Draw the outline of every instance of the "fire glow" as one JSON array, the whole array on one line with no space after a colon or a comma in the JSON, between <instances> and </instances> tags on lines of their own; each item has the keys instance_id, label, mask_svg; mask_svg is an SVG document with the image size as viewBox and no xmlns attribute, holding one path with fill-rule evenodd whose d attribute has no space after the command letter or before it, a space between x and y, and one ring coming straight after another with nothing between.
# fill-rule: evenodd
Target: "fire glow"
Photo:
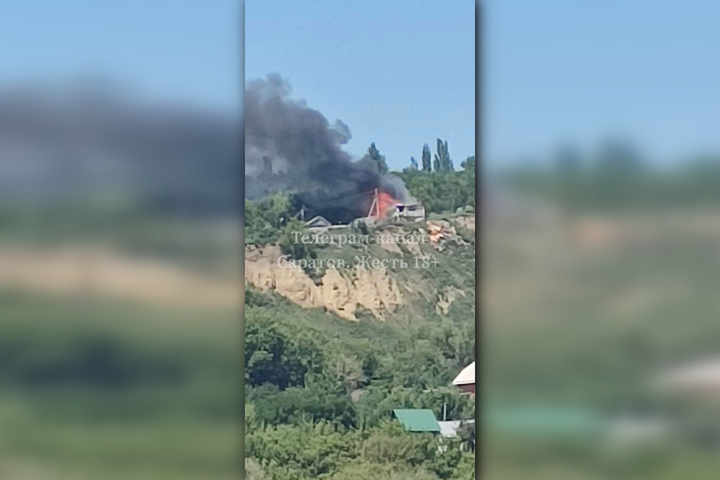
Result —
<instances>
[{"instance_id":1,"label":"fire glow","mask_svg":"<svg viewBox=\"0 0 720 480\"><path fill-rule=\"evenodd\" d=\"M413 202L401 177L388 172L382 172L377 162L367 155L356 160L343 148L352 137L349 127L339 120L332 123L320 112L308 106L305 101L290 98L291 86L280 74L270 74L264 79L251 80L246 86L244 115L245 125L245 196L249 199L258 199L274 192L283 191L297 192L300 202L311 216L319 215L334 225L347 224L357 218L369 216L376 218L383 218L391 215L397 204Z\"/></svg>"},{"instance_id":2,"label":"fire glow","mask_svg":"<svg viewBox=\"0 0 720 480\"><path fill-rule=\"evenodd\" d=\"M367 216L370 217L381 218L385 218L400 202L390 194L376 189L373 195L373 200Z\"/></svg>"},{"instance_id":3,"label":"fire glow","mask_svg":"<svg viewBox=\"0 0 720 480\"><path fill-rule=\"evenodd\" d=\"M399 202L387 192L380 191L377 196L378 210L379 214L379 218L385 218L395 207Z\"/></svg>"}]
</instances>

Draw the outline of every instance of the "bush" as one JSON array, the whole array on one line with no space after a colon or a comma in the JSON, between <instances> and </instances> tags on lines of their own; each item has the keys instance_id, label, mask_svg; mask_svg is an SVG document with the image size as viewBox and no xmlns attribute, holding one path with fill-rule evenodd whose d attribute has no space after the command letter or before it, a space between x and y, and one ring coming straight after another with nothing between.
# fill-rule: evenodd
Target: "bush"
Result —
<instances>
[{"instance_id":1,"label":"bush","mask_svg":"<svg viewBox=\"0 0 720 480\"><path fill-rule=\"evenodd\" d=\"M245 437L246 456L255 458L260 461L265 472L273 479L294 480L317 478L338 471L357 455L360 438L357 433L342 431L324 421L316 424L304 423L297 426L281 425L252 432Z\"/></svg>"},{"instance_id":2,"label":"bush","mask_svg":"<svg viewBox=\"0 0 720 480\"><path fill-rule=\"evenodd\" d=\"M438 477L430 473L420 470L399 469L390 465L384 464L362 463L353 463L339 471L330 478L332 480L438 480Z\"/></svg>"},{"instance_id":3,"label":"bush","mask_svg":"<svg viewBox=\"0 0 720 480\"><path fill-rule=\"evenodd\" d=\"M277 193L266 197L258 201L245 200L244 216L245 238L245 243L262 245L277 241L280 231L288 222L292 218L293 210L293 203L290 195Z\"/></svg>"},{"instance_id":4,"label":"bush","mask_svg":"<svg viewBox=\"0 0 720 480\"><path fill-rule=\"evenodd\" d=\"M262 470L258 464L252 459L246 457L245 462L245 480L267 480Z\"/></svg>"},{"instance_id":5,"label":"bush","mask_svg":"<svg viewBox=\"0 0 720 480\"><path fill-rule=\"evenodd\" d=\"M249 399L254 402L254 421L267 425L278 425L283 424L298 425L308 421L312 422L323 421L348 428L356 426L356 415L354 407L348 396L322 390L318 388L299 388L293 387L281 392L272 392L268 389L261 393L262 388L251 392Z\"/></svg>"},{"instance_id":6,"label":"bush","mask_svg":"<svg viewBox=\"0 0 720 480\"><path fill-rule=\"evenodd\" d=\"M304 223L294 219L289 221L285 227L283 227L278 236L278 243L282 252L287 255L296 260L308 260L317 258L317 254L316 247L312 244L303 244L302 242L296 241L296 237L301 234L306 233L306 228ZM314 269L306 269L310 274Z\"/></svg>"},{"instance_id":7,"label":"bush","mask_svg":"<svg viewBox=\"0 0 720 480\"><path fill-rule=\"evenodd\" d=\"M273 316L255 309L248 308L246 312L245 331L245 380L247 385L258 386L267 383L275 385L281 390L293 386L303 386L305 382L305 376L308 372L320 370L322 363L322 355L315 343L300 332L289 332L282 329L280 324L274 321Z\"/></svg>"}]
</instances>

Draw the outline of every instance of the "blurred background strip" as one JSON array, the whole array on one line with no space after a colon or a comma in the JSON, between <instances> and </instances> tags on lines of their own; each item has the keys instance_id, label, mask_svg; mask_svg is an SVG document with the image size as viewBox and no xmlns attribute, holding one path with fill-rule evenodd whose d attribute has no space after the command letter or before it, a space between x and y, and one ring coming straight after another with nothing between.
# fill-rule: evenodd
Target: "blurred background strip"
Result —
<instances>
[{"instance_id":1,"label":"blurred background strip","mask_svg":"<svg viewBox=\"0 0 720 480\"><path fill-rule=\"evenodd\" d=\"M552 480L716 478L720 462L720 368L720 295L720 62L718 58L720 5L712 1L666 2L485 2L485 119L483 242L482 325L483 478L494 480Z\"/></svg>"},{"instance_id":2,"label":"blurred background strip","mask_svg":"<svg viewBox=\"0 0 720 480\"><path fill-rule=\"evenodd\" d=\"M241 106L241 3L233 1L63 2L34 0L0 4L0 273L0 479L235 479L241 474L240 384L241 310L239 201Z\"/></svg>"}]
</instances>

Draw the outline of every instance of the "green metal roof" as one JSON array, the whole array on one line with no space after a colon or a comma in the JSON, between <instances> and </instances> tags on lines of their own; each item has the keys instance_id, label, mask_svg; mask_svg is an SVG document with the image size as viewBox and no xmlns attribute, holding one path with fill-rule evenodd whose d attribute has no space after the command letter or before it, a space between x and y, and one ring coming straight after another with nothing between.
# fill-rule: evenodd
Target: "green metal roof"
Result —
<instances>
[{"instance_id":1,"label":"green metal roof","mask_svg":"<svg viewBox=\"0 0 720 480\"><path fill-rule=\"evenodd\" d=\"M396 409L392 411L394 415L400 422L406 431L415 432L440 432L440 427L434 414L430 409Z\"/></svg>"}]
</instances>

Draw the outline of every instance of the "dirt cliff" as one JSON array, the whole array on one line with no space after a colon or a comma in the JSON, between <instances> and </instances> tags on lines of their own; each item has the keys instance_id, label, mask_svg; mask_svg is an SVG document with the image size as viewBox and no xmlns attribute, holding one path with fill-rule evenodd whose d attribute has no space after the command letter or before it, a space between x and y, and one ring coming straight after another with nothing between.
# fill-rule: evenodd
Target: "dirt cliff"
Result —
<instances>
[{"instance_id":1,"label":"dirt cliff","mask_svg":"<svg viewBox=\"0 0 720 480\"><path fill-rule=\"evenodd\" d=\"M373 264L350 262L343 266L329 266L320 273L312 276L300 268L289 268L282 260L283 253L278 245L245 246L245 281L260 291L273 292L305 308L320 308L351 321L357 321L359 312L368 313L377 319L386 320L405 307L415 315L424 315L428 311L443 317L448 314L453 304L460 300L474 302L474 286L467 285L467 279L474 279L474 243L470 237L463 238L457 231L462 230L471 236L474 229L474 218L458 218L430 220L424 223L403 226L391 225L375 230L371 235L406 237L421 240L417 242L389 241L351 246L324 246L320 254L322 258L351 258L357 255L383 260ZM427 304L427 308L419 308L420 303ZM353 235L349 229L345 234Z\"/></svg>"},{"instance_id":2,"label":"dirt cliff","mask_svg":"<svg viewBox=\"0 0 720 480\"><path fill-rule=\"evenodd\" d=\"M282 254L279 247L274 245L265 247L248 247L245 252L245 279L258 289L275 292L304 307L318 307L327 309L348 320L357 320L356 315L358 308L364 308L380 319L387 313L391 313L404 303L403 295L399 288L396 280L383 268L368 269L363 266L356 266L348 271L341 272L335 268L328 268L317 285L307 273L300 269L281 267L278 261Z\"/></svg>"}]
</instances>

